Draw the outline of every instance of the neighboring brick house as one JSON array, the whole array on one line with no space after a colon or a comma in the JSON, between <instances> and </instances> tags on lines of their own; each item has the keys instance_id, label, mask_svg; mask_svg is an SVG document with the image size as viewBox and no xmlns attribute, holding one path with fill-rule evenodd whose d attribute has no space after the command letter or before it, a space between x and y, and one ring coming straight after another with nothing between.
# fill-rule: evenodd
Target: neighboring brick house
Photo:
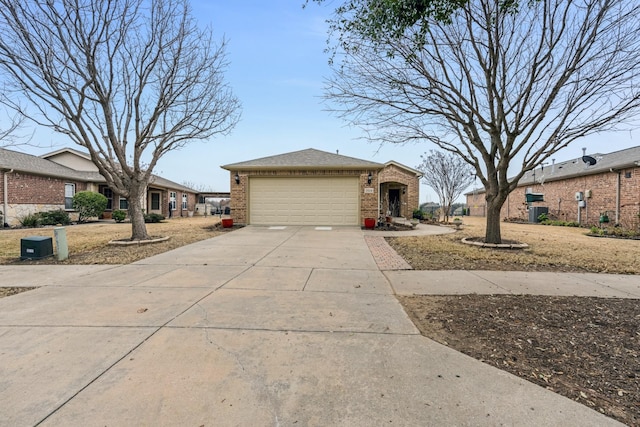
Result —
<instances>
[{"instance_id":1,"label":"neighboring brick house","mask_svg":"<svg viewBox=\"0 0 640 427\"><path fill-rule=\"evenodd\" d=\"M39 157L6 149L0 148L0 211L2 211L3 222L11 226L18 225L21 217L31 213L61 209L74 213L71 204L74 193L81 191L93 191L103 193L108 198L108 207L104 217L110 218L113 210L120 209L127 210L128 201L115 195L107 185L105 180L97 171L88 154L69 148L62 149ZM186 216L196 208L196 192L184 186L154 175L148 187L144 205L148 212L154 212L169 216L169 206L172 201L172 214L178 216Z\"/></svg>"},{"instance_id":2,"label":"neighboring brick house","mask_svg":"<svg viewBox=\"0 0 640 427\"><path fill-rule=\"evenodd\" d=\"M612 224L619 224L627 229L640 227L640 146L606 154L593 154L589 156L596 160L596 165L589 165L580 158L558 163L553 162L529 172L520 180L518 187L510 195L501 212L502 218L514 218L529 220L529 207L547 207L551 217L567 221L575 221L587 226L598 225L601 214L606 212ZM486 216L484 195L484 189L466 193L468 207L472 216ZM526 202L526 193L541 194L544 200L530 203Z\"/></svg>"},{"instance_id":3,"label":"neighboring brick house","mask_svg":"<svg viewBox=\"0 0 640 427\"><path fill-rule=\"evenodd\" d=\"M236 223L260 225L362 225L365 218L377 218L390 212L392 216L410 218L414 209L418 209L420 172L393 161L383 164L313 149L307 149L223 166L230 174L231 201L232 215Z\"/></svg>"}]
</instances>

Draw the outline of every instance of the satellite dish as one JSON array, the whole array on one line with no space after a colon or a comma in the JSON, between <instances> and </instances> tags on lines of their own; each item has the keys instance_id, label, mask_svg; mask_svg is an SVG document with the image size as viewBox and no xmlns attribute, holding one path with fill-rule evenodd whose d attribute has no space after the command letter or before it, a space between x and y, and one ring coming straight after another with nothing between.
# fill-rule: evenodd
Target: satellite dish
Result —
<instances>
[{"instance_id":1,"label":"satellite dish","mask_svg":"<svg viewBox=\"0 0 640 427\"><path fill-rule=\"evenodd\" d=\"M586 153L586 149L584 146L582 149L583 153L582 160L586 167L595 165L596 163L596 159L590 156L587 156Z\"/></svg>"}]
</instances>

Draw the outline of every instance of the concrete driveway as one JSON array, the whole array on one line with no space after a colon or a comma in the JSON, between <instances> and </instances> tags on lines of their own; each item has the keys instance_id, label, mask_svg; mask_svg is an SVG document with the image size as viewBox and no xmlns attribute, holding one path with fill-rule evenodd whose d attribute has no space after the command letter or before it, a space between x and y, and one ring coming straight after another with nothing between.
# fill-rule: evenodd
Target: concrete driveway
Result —
<instances>
[{"instance_id":1,"label":"concrete driveway","mask_svg":"<svg viewBox=\"0 0 640 427\"><path fill-rule=\"evenodd\" d=\"M613 425L617 423L581 405L420 336L394 296L394 273L402 284L412 281L402 272L380 271L382 250L359 228L249 227L125 266L0 266L2 285L42 287L0 301L0 420L2 425L118 426L123 425L254 426L492 425Z\"/></svg>"}]
</instances>

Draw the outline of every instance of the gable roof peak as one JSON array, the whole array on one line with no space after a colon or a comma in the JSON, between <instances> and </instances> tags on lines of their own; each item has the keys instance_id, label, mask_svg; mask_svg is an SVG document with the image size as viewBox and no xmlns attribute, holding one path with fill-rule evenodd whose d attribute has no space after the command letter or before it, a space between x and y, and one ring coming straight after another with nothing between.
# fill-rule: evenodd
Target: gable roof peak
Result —
<instances>
[{"instance_id":1,"label":"gable roof peak","mask_svg":"<svg viewBox=\"0 0 640 427\"><path fill-rule=\"evenodd\" d=\"M224 169L230 170L245 169L265 169L269 170L280 169L380 169L385 165L378 163L311 148L242 162L220 166Z\"/></svg>"}]
</instances>

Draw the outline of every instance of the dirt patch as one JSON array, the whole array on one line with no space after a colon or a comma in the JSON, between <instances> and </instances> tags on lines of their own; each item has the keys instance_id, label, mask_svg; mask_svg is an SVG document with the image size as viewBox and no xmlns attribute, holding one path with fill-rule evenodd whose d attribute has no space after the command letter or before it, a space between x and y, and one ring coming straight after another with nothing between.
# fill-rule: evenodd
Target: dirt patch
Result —
<instances>
[{"instance_id":1,"label":"dirt patch","mask_svg":"<svg viewBox=\"0 0 640 427\"><path fill-rule=\"evenodd\" d=\"M37 288L33 287L0 287L0 298L6 297L17 294L27 291L32 290Z\"/></svg>"},{"instance_id":2,"label":"dirt patch","mask_svg":"<svg viewBox=\"0 0 640 427\"><path fill-rule=\"evenodd\" d=\"M639 300L518 295L464 295L460 296L414 296L398 297L407 312L423 335L486 363L511 373L569 398L629 425L640 425L640 307Z\"/></svg>"}]
</instances>

